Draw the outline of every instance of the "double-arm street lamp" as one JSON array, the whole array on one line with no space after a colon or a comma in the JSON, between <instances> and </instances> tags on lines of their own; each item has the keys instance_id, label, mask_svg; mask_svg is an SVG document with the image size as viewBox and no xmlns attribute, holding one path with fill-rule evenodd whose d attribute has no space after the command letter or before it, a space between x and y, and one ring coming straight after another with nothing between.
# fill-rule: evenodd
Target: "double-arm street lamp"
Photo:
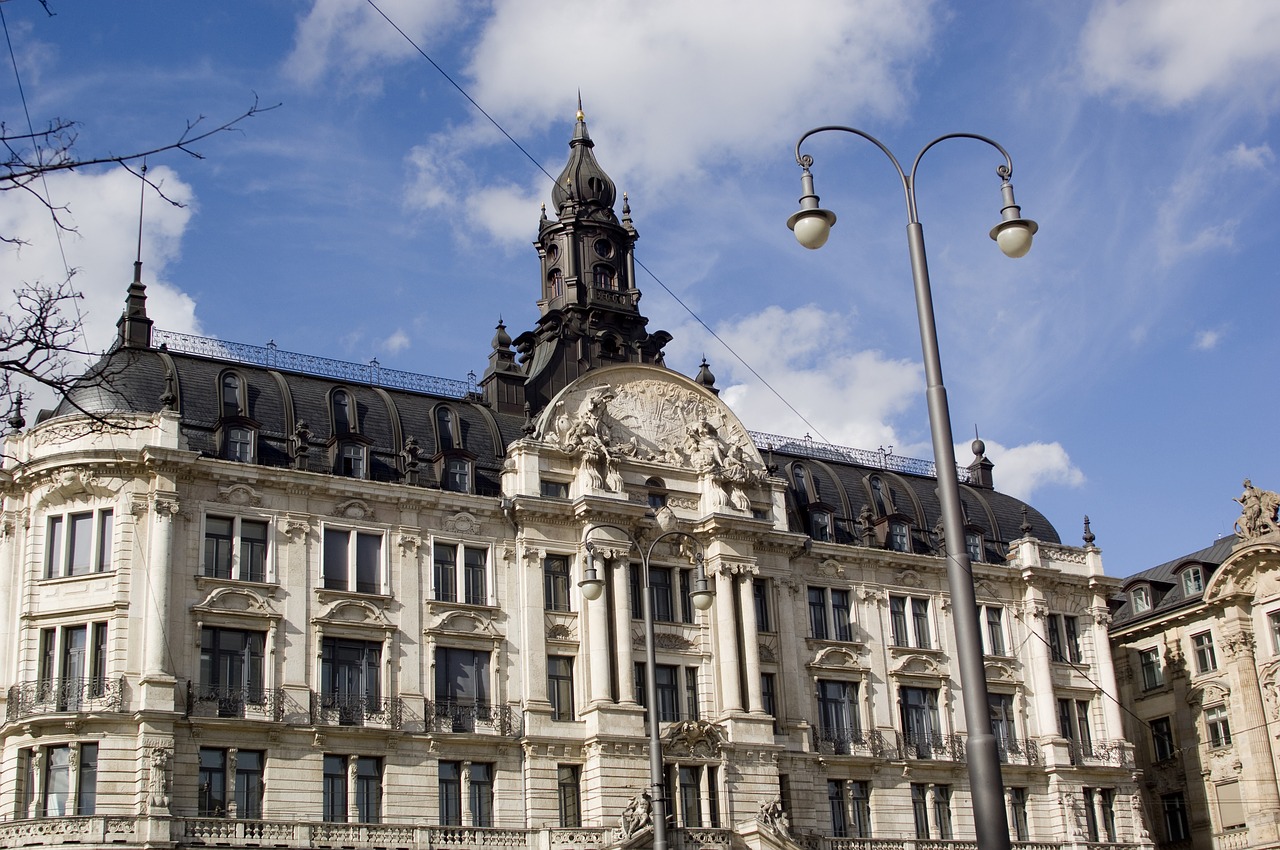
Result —
<instances>
[{"instance_id":1,"label":"double-arm street lamp","mask_svg":"<svg viewBox=\"0 0 1280 850\"><path fill-rule=\"evenodd\" d=\"M655 639L650 562L656 546L664 540L679 537L692 542L695 548L694 561L696 566L695 583L689 595L694 608L703 611L708 610L714 602L714 591L709 587L703 564L704 557L702 544L690 534L676 530L664 531L643 547L632 533L616 525L601 523L590 525L584 532L584 543L589 557L588 566L579 587L584 598L593 602L601 597L604 590L604 582L596 565L596 542L590 539L591 532L607 528L620 533L641 557L643 588L642 611L645 633L646 664L644 685L648 716L648 731L650 755L650 790L654 835L653 850L668 850L664 769L659 726Z\"/></svg>"},{"instance_id":2,"label":"double-arm street lamp","mask_svg":"<svg viewBox=\"0 0 1280 850\"><path fill-rule=\"evenodd\" d=\"M965 720L968 728L967 760L973 805L977 846L983 850L1009 850L1011 844L1003 798L1003 787L997 743L991 730L987 688L973 580L962 521L958 478L947 398L943 381L922 227L917 217L915 175L923 155L940 142L955 138L973 139L991 145L1003 155L1005 162L997 167L1003 201L1002 220L989 233L1008 257L1019 258L1029 251L1037 223L1022 218L1010 181L1013 169L1010 156L1001 145L983 136L965 133L946 134L930 142L918 153L908 175L883 143L863 131L844 126L823 126L804 133L796 144L796 159L802 170L801 208L786 221L802 245L815 250L826 242L836 214L820 208L811 173L812 156L800 153L800 146L809 136L830 130L850 133L870 141L890 159L903 185L908 215L907 233L927 385L927 400L945 542L947 571Z\"/></svg>"}]
</instances>

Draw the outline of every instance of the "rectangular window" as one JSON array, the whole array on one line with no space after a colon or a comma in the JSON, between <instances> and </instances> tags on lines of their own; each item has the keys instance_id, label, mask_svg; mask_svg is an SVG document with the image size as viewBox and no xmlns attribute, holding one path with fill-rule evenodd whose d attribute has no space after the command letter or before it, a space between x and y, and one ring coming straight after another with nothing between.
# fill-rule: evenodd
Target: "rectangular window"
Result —
<instances>
[{"instance_id":1,"label":"rectangular window","mask_svg":"<svg viewBox=\"0 0 1280 850\"><path fill-rule=\"evenodd\" d=\"M447 542L436 542L433 547L433 597L436 601L449 602L462 602L472 605L490 605L489 590L490 583L488 549ZM460 573L458 567L459 563L463 565Z\"/></svg>"},{"instance_id":2,"label":"rectangular window","mask_svg":"<svg viewBox=\"0 0 1280 850\"><path fill-rule=\"evenodd\" d=\"M1046 630L1053 661L1062 662L1081 663L1082 657L1079 636L1078 618L1073 615L1049 614L1046 617Z\"/></svg>"},{"instance_id":3,"label":"rectangular window","mask_svg":"<svg viewBox=\"0 0 1280 850\"><path fill-rule=\"evenodd\" d=\"M994 656L1003 656L1007 655L1002 620L1002 608L995 606L984 606L984 618L986 625L985 633L986 643L986 654Z\"/></svg>"},{"instance_id":4,"label":"rectangular window","mask_svg":"<svg viewBox=\"0 0 1280 850\"><path fill-rule=\"evenodd\" d=\"M1007 762L1010 751L1017 749L1016 731L1012 695L1001 693L988 693L988 702L992 733L996 740L997 751L1001 762Z\"/></svg>"},{"instance_id":5,"label":"rectangular window","mask_svg":"<svg viewBox=\"0 0 1280 850\"><path fill-rule=\"evenodd\" d=\"M932 645L929 618L929 599L915 597L890 596L890 622L893 645L902 647L911 646L922 649L929 649ZM911 619L908 624L908 613Z\"/></svg>"},{"instance_id":6,"label":"rectangular window","mask_svg":"<svg viewBox=\"0 0 1280 850\"><path fill-rule=\"evenodd\" d=\"M46 528L46 540L45 577L50 578L86 575L110 570L112 563L112 542L113 512L111 508L61 515L49 516Z\"/></svg>"},{"instance_id":7,"label":"rectangular window","mask_svg":"<svg viewBox=\"0 0 1280 850\"><path fill-rule=\"evenodd\" d=\"M226 779L227 766L226 751L222 749L200 748L199 759L197 814L200 817L222 818L227 816Z\"/></svg>"},{"instance_id":8,"label":"rectangular window","mask_svg":"<svg viewBox=\"0 0 1280 850\"><path fill-rule=\"evenodd\" d=\"M1190 566L1183 572L1183 583L1184 595L1188 597L1192 597L1200 595L1204 591L1203 574L1199 566Z\"/></svg>"},{"instance_id":9,"label":"rectangular window","mask_svg":"<svg viewBox=\"0 0 1280 850\"><path fill-rule=\"evenodd\" d=\"M868 838L872 837L870 802L870 783L866 781L849 781L852 822L852 837L861 838Z\"/></svg>"},{"instance_id":10,"label":"rectangular window","mask_svg":"<svg viewBox=\"0 0 1280 850\"><path fill-rule=\"evenodd\" d=\"M446 647L436 649L435 696L437 701L458 705L473 706L488 706L490 697L490 652Z\"/></svg>"},{"instance_id":11,"label":"rectangular window","mask_svg":"<svg viewBox=\"0 0 1280 850\"><path fill-rule=\"evenodd\" d=\"M771 672L761 672L761 685L762 707L766 714L774 718L774 727L777 731L779 717L778 713L776 675Z\"/></svg>"},{"instance_id":12,"label":"rectangular window","mask_svg":"<svg viewBox=\"0 0 1280 850\"><path fill-rule=\"evenodd\" d=\"M198 698L218 701L219 716L242 716L244 705L264 702L264 661L265 633L205 626L201 631L200 686Z\"/></svg>"},{"instance_id":13,"label":"rectangular window","mask_svg":"<svg viewBox=\"0 0 1280 850\"><path fill-rule=\"evenodd\" d=\"M439 804L438 821L440 825L460 826L462 822L461 813L461 763L454 761L439 761L438 766L438 794Z\"/></svg>"},{"instance_id":14,"label":"rectangular window","mask_svg":"<svg viewBox=\"0 0 1280 850\"><path fill-rule=\"evenodd\" d=\"M831 744L837 754L848 754L853 743L860 738L860 722L857 703L858 685L854 682L819 679L816 684L820 723L819 735L822 740Z\"/></svg>"},{"instance_id":15,"label":"rectangular window","mask_svg":"<svg viewBox=\"0 0 1280 850\"><path fill-rule=\"evenodd\" d=\"M323 821L328 822L346 822L348 818L347 756L326 754L323 763Z\"/></svg>"},{"instance_id":16,"label":"rectangular window","mask_svg":"<svg viewBox=\"0 0 1280 850\"><path fill-rule=\"evenodd\" d=\"M1225 706L1220 705L1205 709L1204 714L1208 742L1211 748L1218 748L1230 746L1232 742L1229 722Z\"/></svg>"},{"instance_id":17,"label":"rectangular window","mask_svg":"<svg viewBox=\"0 0 1280 850\"><path fill-rule=\"evenodd\" d=\"M76 815L85 816L96 814L96 790L98 767L98 753L99 745L95 743L80 743L80 751L78 773L76 778L77 796Z\"/></svg>"},{"instance_id":18,"label":"rectangular window","mask_svg":"<svg viewBox=\"0 0 1280 850\"><path fill-rule=\"evenodd\" d=\"M1213 644L1211 633L1203 632L1193 636L1192 641L1197 667L1197 673L1202 674L1217 670L1216 655Z\"/></svg>"},{"instance_id":19,"label":"rectangular window","mask_svg":"<svg viewBox=\"0 0 1280 850\"><path fill-rule=\"evenodd\" d=\"M931 759L941 743L941 729L938 710L938 690L933 688L903 687L900 690L900 705L903 736L909 754L914 758Z\"/></svg>"},{"instance_id":20,"label":"rectangular window","mask_svg":"<svg viewBox=\"0 0 1280 850\"><path fill-rule=\"evenodd\" d=\"M844 838L849 836L849 830L846 800L846 788L844 780L828 780L828 795L832 834L836 838Z\"/></svg>"},{"instance_id":21,"label":"rectangular window","mask_svg":"<svg viewBox=\"0 0 1280 850\"><path fill-rule=\"evenodd\" d=\"M660 723L680 721L679 678L679 666L658 664L655 669L658 706L658 719ZM634 674L636 691L640 704L648 708L645 679L646 665L641 662L635 664Z\"/></svg>"},{"instance_id":22,"label":"rectangular window","mask_svg":"<svg viewBox=\"0 0 1280 850\"><path fill-rule=\"evenodd\" d=\"M382 711L380 680L382 643L327 637L322 640L321 649L322 662L321 679L323 708L337 711L340 724L360 724L366 714Z\"/></svg>"},{"instance_id":23,"label":"rectangular window","mask_svg":"<svg viewBox=\"0 0 1280 850\"><path fill-rule=\"evenodd\" d=\"M1150 723L1150 728L1152 739L1154 762L1160 762L1172 758L1174 754L1174 742L1170 717L1154 718Z\"/></svg>"},{"instance_id":24,"label":"rectangular window","mask_svg":"<svg viewBox=\"0 0 1280 850\"><path fill-rule=\"evenodd\" d=\"M951 809L951 785L933 785L934 801L934 814L939 840L951 840L953 836L953 831Z\"/></svg>"},{"instance_id":25,"label":"rectangular window","mask_svg":"<svg viewBox=\"0 0 1280 850\"><path fill-rule=\"evenodd\" d=\"M1078 617L1065 614L1062 619L1065 636L1065 646L1068 660L1072 663L1080 663L1083 659L1079 640Z\"/></svg>"},{"instance_id":26,"label":"rectangular window","mask_svg":"<svg viewBox=\"0 0 1280 850\"><path fill-rule=\"evenodd\" d=\"M68 815L71 785L71 748L67 746L47 747L44 752L45 758L45 782L42 815L46 817L62 817Z\"/></svg>"},{"instance_id":27,"label":"rectangular window","mask_svg":"<svg viewBox=\"0 0 1280 850\"><path fill-rule=\"evenodd\" d=\"M1149 691L1160 687L1164 684L1159 647L1139 651L1139 658L1144 690Z\"/></svg>"},{"instance_id":28,"label":"rectangular window","mask_svg":"<svg viewBox=\"0 0 1280 850\"><path fill-rule=\"evenodd\" d=\"M494 822L494 765L487 763L479 763L473 762L470 766L469 778L470 798L470 807L473 825L477 827L492 827Z\"/></svg>"},{"instance_id":29,"label":"rectangular window","mask_svg":"<svg viewBox=\"0 0 1280 850\"><path fill-rule=\"evenodd\" d=\"M833 624L833 640L849 642L853 640L852 628L850 617L850 593L846 590L831 589L830 595Z\"/></svg>"},{"instance_id":30,"label":"rectangular window","mask_svg":"<svg viewBox=\"0 0 1280 850\"><path fill-rule=\"evenodd\" d=\"M1009 794L1012 813L1012 822L1011 826L1014 839L1018 841L1030 841L1028 818L1027 813L1028 789L1024 787L1009 787Z\"/></svg>"},{"instance_id":31,"label":"rectangular window","mask_svg":"<svg viewBox=\"0 0 1280 850\"><path fill-rule=\"evenodd\" d=\"M1189 820L1186 802L1182 791L1161 796L1161 805L1166 838L1169 843L1184 842L1190 838Z\"/></svg>"},{"instance_id":32,"label":"rectangular window","mask_svg":"<svg viewBox=\"0 0 1280 850\"><path fill-rule=\"evenodd\" d=\"M1096 799L1097 793L1096 789L1086 787L1081 790L1084 801L1087 837L1090 842L1096 843L1100 841L1099 823L1097 818Z\"/></svg>"},{"instance_id":33,"label":"rectangular window","mask_svg":"<svg viewBox=\"0 0 1280 850\"><path fill-rule=\"evenodd\" d=\"M38 662L38 699L42 702L53 702L57 711L79 711L85 701L101 697L105 693L106 675L107 623L98 623L41 629Z\"/></svg>"},{"instance_id":34,"label":"rectangular window","mask_svg":"<svg viewBox=\"0 0 1280 850\"><path fill-rule=\"evenodd\" d=\"M356 758L356 783L355 788L357 821L364 823L380 823L382 806L382 759L377 757L360 756Z\"/></svg>"},{"instance_id":35,"label":"rectangular window","mask_svg":"<svg viewBox=\"0 0 1280 850\"><path fill-rule=\"evenodd\" d=\"M382 577L382 534L326 528L324 532L323 557L323 586L327 589L354 591L360 593L378 594L383 592Z\"/></svg>"},{"instance_id":36,"label":"rectangular window","mask_svg":"<svg viewBox=\"0 0 1280 850\"><path fill-rule=\"evenodd\" d=\"M829 631L827 626L826 605L826 594L824 588L808 587L808 602L810 626L810 636L815 639L824 640L829 639Z\"/></svg>"},{"instance_id":37,"label":"rectangular window","mask_svg":"<svg viewBox=\"0 0 1280 850\"><path fill-rule=\"evenodd\" d=\"M569 557L562 555L549 555L544 558L543 566L544 578L544 606L546 610L557 611L570 611L570 574Z\"/></svg>"},{"instance_id":38,"label":"rectangular window","mask_svg":"<svg viewBox=\"0 0 1280 850\"><path fill-rule=\"evenodd\" d=\"M685 667L685 715L683 719L695 720L699 718L698 677L698 667Z\"/></svg>"},{"instance_id":39,"label":"rectangular window","mask_svg":"<svg viewBox=\"0 0 1280 850\"><path fill-rule=\"evenodd\" d=\"M574 719L573 682L573 658L566 656L547 656L548 680L548 695L552 708L551 719L557 721L569 721Z\"/></svg>"},{"instance_id":40,"label":"rectangular window","mask_svg":"<svg viewBox=\"0 0 1280 850\"><path fill-rule=\"evenodd\" d=\"M893 551L902 552L909 552L909 536L907 524L900 522L892 522L889 529L890 547Z\"/></svg>"},{"instance_id":41,"label":"rectangular window","mask_svg":"<svg viewBox=\"0 0 1280 850\"><path fill-rule=\"evenodd\" d=\"M911 797L916 839L928 840L930 836L928 806L928 785L920 783L911 783Z\"/></svg>"},{"instance_id":42,"label":"rectangular window","mask_svg":"<svg viewBox=\"0 0 1280 850\"><path fill-rule=\"evenodd\" d=\"M909 645L906 615L906 597L890 596L890 620L892 645L901 647Z\"/></svg>"},{"instance_id":43,"label":"rectangular window","mask_svg":"<svg viewBox=\"0 0 1280 850\"><path fill-rule=\"evenodd\" d=\"M559 817L560 828L576 828L582 826L580 787L580 768L576 765L559 765L557 771L557 790Z\"/></svg>"},{"instance_id":44,"label":"rectangular window","mask_svg":"<svg viewBox=\"0 0 1280 850\"><path fill-rule=\"evenodd\" d=\"M569 484L565 482L543 479L540 482L540 495L545 498L550 498L565 499L569 498Z\"/></svg>"},{"instance_id":45,"label":"rectangular window","mask_svg":"<svg viewBox=\"0 0 1280 850\"><path fill-rule=\"evenodd\" d=\"M1046 632L1052 660L1056 662L1061 662L1065 660L1062 646L1061 627L1061 616L1057 614L1046 614Z\"/></svg>"},{"instance_id":46,"label":"rectangular window","mask_svg":"<svg viewBox=\"0 0 1280 850\"><path fill-rule=\"evenodd\" d=\"M205 532L202 570L205 577L260 582L266 581L266 570L269 523L265 521L209 515L205 517Z\"/></svg>"},{"instance_id":47,"label":"rectangular window","mask_svg":"<svg viewBox=\"0 0 1280 850\"><path fill-rule=\"evenodd\" d=\"M651 566L649 572L653 617L656 622L675 622L673 606L672 579L672 572L670 568Z\"/></svg>"},{"instance_id":48,"label":"rectangular window","mask_svg":"<svg viewBox=\"0 0 1280 850\"><path fill-rule=\"evenodd\" d=\"M242 819L261 820L263 815L263 797L264 753L258 751L238 750L236 760L235 787L236 817Z\"/></svg>"},{"instance_id":49,"label":"rectangular window","mask_svg":"<svg viewBox=\"0 0 1280 850\"><path fill-rule=\"evenodd\" d=\"M767 579L755 578L753 582L753 600L757 629L761 632L773 632L771 618L771 607L769 603L769 585Z\"/></svg>"},{"instance_id":50,"label":"rectangular window","mask_svg":"<svg viewBox=\"0 0 1280 850\"><path fill-rule=\"evenodd\" d=\"M1270 628L1272 643L1272 653L1280 656L1280 611L1274 611L1268 614L1268 620Z\"/></svg>"},{"instance_id":51,"label":"rectangular window","mask_svg":"<svg viewBox=\"0 0 1280 850\"><path fill-rule=\"evenodd\" d=\"M911 598L913 632L916 647L926 649L931 647L927 599Z\"/></svg>"}]
</instances>

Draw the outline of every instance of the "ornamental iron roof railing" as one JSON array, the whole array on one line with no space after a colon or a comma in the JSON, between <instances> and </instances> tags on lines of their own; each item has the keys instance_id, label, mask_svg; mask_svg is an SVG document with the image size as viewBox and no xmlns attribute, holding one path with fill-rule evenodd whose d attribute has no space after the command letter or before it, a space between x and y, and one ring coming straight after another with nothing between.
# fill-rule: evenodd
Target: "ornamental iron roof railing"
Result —
<instances>
[{"instance_id":1,"label":"ornamental iron roof railing","mask_svg":"<svg viewBox=\"0 0 1280 850\"><path fill-rule=\"evenodd\" d=\"M765 452L771 451L840 463L846 463L915 475L936 478L936 464L932 461L896 455L889 449L870 450L846 447L813 440L809 434L802 438L777 435L756 431L747 431L748 435L759 449ZM957 464L958 479L965 484L969 481L969 468Z\"/></svg>"},{"instance_id":2,"label":"ornamental iron roof railing","mask_svg":"<svg viewBox=\"0 0 1280 850\"><path fill-rule=\"evenodd\" d=\"M164 350L284 371L459 399L468 397L476 392L474 377L470 380L454 380L381 367L376 358L366 365L281 350L272 341L263 347L157 329L152 332L153 345Z\"/></svg>"}]
</instances>

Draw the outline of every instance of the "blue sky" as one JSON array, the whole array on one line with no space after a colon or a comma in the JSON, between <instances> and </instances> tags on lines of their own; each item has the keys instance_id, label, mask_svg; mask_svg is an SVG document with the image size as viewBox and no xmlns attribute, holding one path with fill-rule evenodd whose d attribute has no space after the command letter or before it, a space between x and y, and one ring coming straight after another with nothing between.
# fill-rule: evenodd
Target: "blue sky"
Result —
<instances>
[{"instance_id":1,"label":"blue sky","mask_svg":"<svg viewBox=\"0 0 1280 850\"><path fill-rule=\"evenodd\" d=\"M1034 502L1073 544L1088 513L1109 574L1126 575L1205 545L1231 528L1242 478L1280 490L1280 462L1273 446L1277 231L1280 226L1273 120L1280 88L1280 6L1246 0L1088 3L771 2L614 3L379 0L379 6L553 175L564 165L579 89L599 161L631 199L640 261L805 415L801 421L650 277L639 279L652 328L673 332L667 364L692 376L705 353L725 396L750 428L918 457L930 454L901 189L887 160L861 139L832 133L806 143L823 205L840 214L829 244L817 253L799 248L784 224L801 194L794 140L816 124L852 124L880 138L907 164L928 140L952 131L987 134L1011 151L1019 203L1042 227L1029 256L1008 261L986 236L1000 212L995 152L975 142L947 141L925 157L918 182L959 460L967 464L975 424L987 444L997 487ZM498 317L516 334L532 326L540 280L532 241L549 180L363 0L185 4L51 2L52 18L33 0L2 6L32 120L76 119L80 154L125 153L175 139L190 119L226 120L259 99L279 107L201 145L202 161L171 153L150 164L179 209L149 195L142 251L152 316L165 328L449 377L482 372ZM57 242L47 213L15 191L0 196L0 232L29 243L0 253L5 281L62 279L64 252L83 293L88 345L109 345L136 251L138 181L118 169L83 170L47 181L54 203L68 206L77 231ZM0 115L9 129L26 127L13 73L0 73Z\"/></svg>"}]
</instances>

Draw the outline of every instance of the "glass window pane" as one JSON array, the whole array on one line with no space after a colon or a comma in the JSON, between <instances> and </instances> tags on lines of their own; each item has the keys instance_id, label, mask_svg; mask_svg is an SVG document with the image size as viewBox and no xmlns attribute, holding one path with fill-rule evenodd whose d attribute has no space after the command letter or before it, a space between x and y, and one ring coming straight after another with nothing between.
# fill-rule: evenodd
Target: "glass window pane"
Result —
<instances>
[{"instance_id":1,"label":"glass window pane","mask_svg":"<svg viewBox=\"0 0 1280 850\"><path fill-rule=\"evenodd\" d=\"M323 555L323 576L325 589L349 590L349 566L348 562L349 532L342 530L326 529L324 534Z\"/></svg>"},{"instance_id":2,"label":"glass window pane","mask_svg":"<svg viewBox=\"0 0 1280 850\"><path fill-rule=\"evenodd\" d=\"M64 816L68 814L67 809L70 790L70 746L65 746L47 748L46 753L45 798L44 815L49 817Z\"/></svg>"},{"instance_id":3,"label":"glass window pane","mask_svg":"<svg viewBox=\"0 0 1280 850\"><path fill-rule=\"evenodd\" d=\"M242 519L241 526L240 576L241 580L260 582L265 581L265 570L268 533L268 522Z\"/></svg>"},{"instance_id":4,"label":"glass window pane","mask_svg":"<svg viewBox=\"0 0 1280 850\"><path fill-rule=\"evenodd\" d=\"M100 572L109 571L112 565L113 519L113 511L109 509L100 512L99 516L98 541L98 555L96 569Z\"/></svg>"},{"instance_id":5,"label":"glass window pane","mask_svg":"<svg viewBox=\"0 0 1280 850\"><path fill-rule=\"evenodd\" d=\"M357 565L356 584L356 592L367 593L381 593L381 549L382 539L381 535L362 533L357 533L356 538L357 549L356 554Z\"/></svg>"},{"instance_id":6,"label":"glass window pane","mask_svg":"<svg viewBox=\"0 0 1280 850\"><path fill-rule=\"evenodd\" d=\"M64 518L59 516L49 518L46 542L47 559L46 564L46 577L55 577L63 574L62 552L63 548Z\"/></svg>"},{"instance_id":7,"label":"glass window pane","mask_svg":"<svg viewBox=\"0 0 1280 850\"><path fill-rule=\"evenodd\" d=\"M96 809L96 791L98 752L98 743L82 743L80 747L79 770L77 782L77 815L84 816L95 814Z\"/></svg>"},{"instance_id":8,"label":"glass window pane","mask_svg":"<svg viewBox=\"0 0 1280 850\"><path fill-rule=\"evenodd\" d=\"M93 537L93 514L89 513L75 514L70 517L69 566L68 574L73 575L83 575L90 572Z\"/></svg>"}]
</instances>

